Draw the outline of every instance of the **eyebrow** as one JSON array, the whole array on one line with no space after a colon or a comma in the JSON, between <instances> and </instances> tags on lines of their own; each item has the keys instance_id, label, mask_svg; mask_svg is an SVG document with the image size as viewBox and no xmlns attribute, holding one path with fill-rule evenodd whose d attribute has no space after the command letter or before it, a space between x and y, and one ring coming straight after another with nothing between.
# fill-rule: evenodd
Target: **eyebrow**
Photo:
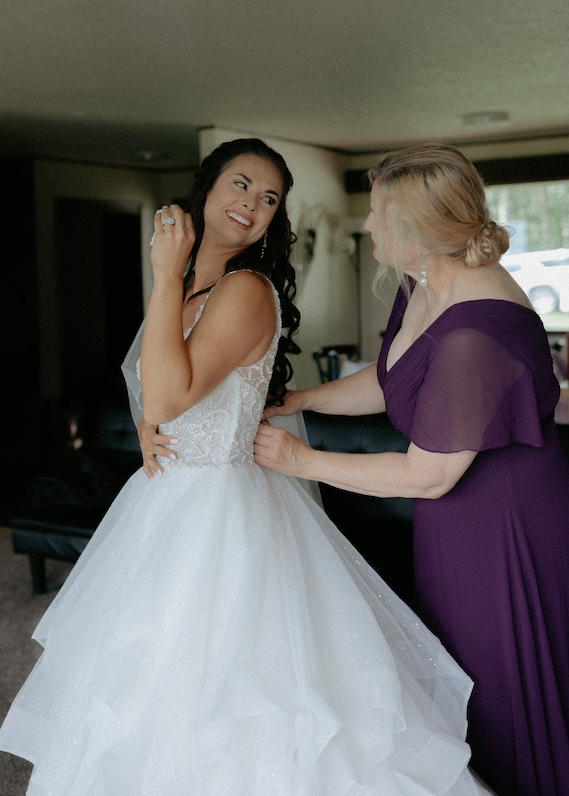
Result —
<instances>
[{"instance_id":1,"label":"eyebrow","mask_svg":"<svg viewBox=\"0 0 569 796\"><path fill-rule=\"evenodd\" d=\"M242 177L249 185L252 185L253 180L247 176L241 173L238 173L237 177L238 176ZM267 189L265 192L273 195L280 199L280 195L277 192L270 189Z\"/></svg>"}]
</instances>

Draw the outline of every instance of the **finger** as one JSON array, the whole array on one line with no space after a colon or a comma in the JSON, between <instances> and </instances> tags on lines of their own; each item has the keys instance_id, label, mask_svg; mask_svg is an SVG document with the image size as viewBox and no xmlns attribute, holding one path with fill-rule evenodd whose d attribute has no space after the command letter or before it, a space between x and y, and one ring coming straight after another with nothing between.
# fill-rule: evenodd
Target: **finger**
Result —
<instances>
[{"instance_id":1,"label":"finger","mask_svg":"<svg viewBox=\"0 0 569 796\"><path fill-rule=\"evenodd\" d=\"M158 209L155 214L154 219L154 229L155 233L163 232L164 228L162 218L162 210Z\"/></svg>"},{"instance_id":2,"label":"finger","mask_svg":"<svg viewBox=\"0 0 569 796\"><path fill-rule=\"evenodd\" d=\"M185 221L185 214L181 207L177 204L172 204L167 208L171 216L174 220L176 224L184 225Z\"/></svg>"},{"instance_id":3,"label":"finger","mask_svg":"<svg viewBox=\"0 0 569 796\"><path fill-rule=\"evenodd\" d=\"M163 474L163 468L152 454L145 453L143 457L143 468L149 477L155 474Z\"/></svg>"},{"instance_id":4,"label":"finger","mask_svg":"<svg viewBox=\"0 0 569 796\"><path fill-rule=\"evenodd\" d=\"M157 455L168 458L173 461L176 460L177 457L175 453L167 448L162 447L157 445L154 452L156 456Z\"/></svg>"},{"instance_id":5,"label":"finger","mask_svg":"<svg viewBox=\"0 0 569 796\"><path fill-rule=\"evenodd\" d=\"M176 218L173 211L171 207L167 206L163 206L160 211L163 225L165 232L169 226L174 227L176 222Z\"/></svg>"},{"instance_id":6,"label":"finger","mask_svg":"<svg viewBox=\"0 0 569 796\"><path fill-rule=\"evenodd\" d=\"M194 230L193 220L190 214L186 213L184 213L184 223L187 230L189 232L192 234L195 234L195 228Z\"/></svg>"},{"instance_id":7,"label":"finger","mask_svg":"<svg viewBox=\"0 0 569 796\"><path fill-rule=\"evenodd\" d=\"M146 444L143 452L143 456L146 456L154 462L157 456L168 458L173 461L177 459L176 455L173 451L166 447L153 442L152 444Z\"/></svg>"},{"instance_id":8,"label":"finger","mask_svg":"<svg viewBox=\"0 0 569 796\"><path fill-rule=\"evenodd\" d=\"M157 434L152 434L149 438L148 442L153 445L163 446L170 445L174 446L178 444L178 440L176 438L165 435Z\"/></svg>"},{"instance_id":9,"label":"finger","mask_svg":"<svg viewBox=\"0 0 569 796\"><path fill-rule=\"evenodd\" d=\"M143 470L146 475L149 479L153 478L155 474L161 474L162 471L158 469L154 465L154 460L146 458L143 462Z\"/></svg>"}]
</instances>

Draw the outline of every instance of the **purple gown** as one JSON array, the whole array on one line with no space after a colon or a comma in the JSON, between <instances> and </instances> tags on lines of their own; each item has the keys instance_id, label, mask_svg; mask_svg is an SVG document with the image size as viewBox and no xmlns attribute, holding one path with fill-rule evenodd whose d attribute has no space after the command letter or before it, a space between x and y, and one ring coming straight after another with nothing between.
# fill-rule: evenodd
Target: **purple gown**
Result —
<instances>
[{"instance_id":1,"label":"purple gown","mask_svg":"<svg viewBox=\"0 0 569 796\"><path fill-rule=\"evenodd\" d=\"M437 500L414 500L414 549L417 603L422 618L476 683L469 707L469 741L473 750L472 766L500 796L561 796L569 793L569 468L562 455L553 416L560 388L553 374L547 339L539 317L532 310L504 300L479 300L460 303L448 308L387 372L386 357L408 302L403 290L398 292L378 362L378 376L391 422L421 449L437 452L480 451L471 466L450 492Z\"/></svg>"}]
</instances>

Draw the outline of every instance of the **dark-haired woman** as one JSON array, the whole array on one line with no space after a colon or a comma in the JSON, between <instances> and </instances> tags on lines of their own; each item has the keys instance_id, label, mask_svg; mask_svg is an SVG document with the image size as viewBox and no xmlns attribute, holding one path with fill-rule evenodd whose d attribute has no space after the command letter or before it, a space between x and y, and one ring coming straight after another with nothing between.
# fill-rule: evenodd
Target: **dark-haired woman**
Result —
<instances>
[{"instance_id":1,"label":"dark-haired woman","mask_svg":"<svg viewBox=\"0 0 569 796\"><path fill-rule=\"evenodd\" d=\"M322 481L344 489L382 497L405 496L414 498L414 549L417 599L422 617L475 682L469 709L469 736L473 767L500 796L564 796L569 790L569 470L561 451L552 413L560 395L543 326L525 295L498 261L508 247L507 231L489 218L482 182L475 168L459 151L449 146L426 145L388 155L372 174L371 209L366 225L372 236L375 256L384 268L398 268L402 283L393 308L377 366L322 387L289 395L283 408L271 407L267 415L310 409L333 414L360 414L387 411L391 420L411 441L407 453L352 455L313 451L281 430L261 426L256 446L256 461L279 472Z\"/></svg>"},{"instance_id":2,"label":"dark-haired woman","mask_svg":"<svg viewBox=\"0 0 569 796\"><path fill-rule=\"evenodd\" d=\"M285 358L299 317L291 302L295 284L287 257L291 238L284 201L292 180L281 158L259 140L225 143L202 163L186 214L177 206L163 208L156 216L152 256L154 285L143 335L140 362L144 418L141 424L145 466L124 487L35 634L46 650L12 708L0 736L0 746L35 762L28 796L410 796L438 794L474 796L480 792L467 769L464 711L471 683L434 638L368 568L299 485L285 477L264 470L253 462L253 443L266 399L278 404L289 371ZM282 338L279 304L290 332Z\"/></svg>"}]
</instances>

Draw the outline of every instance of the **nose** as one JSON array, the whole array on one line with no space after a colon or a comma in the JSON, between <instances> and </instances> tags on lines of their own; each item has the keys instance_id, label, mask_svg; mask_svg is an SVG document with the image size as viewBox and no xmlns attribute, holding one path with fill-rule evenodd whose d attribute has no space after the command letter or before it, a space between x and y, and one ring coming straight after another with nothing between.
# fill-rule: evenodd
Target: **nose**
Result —
<instances>
[{"instance_id":1,"label":"nose","mask_svg":"<svg viewBox=\"0 0 569 796\"><path fill-rule=\"evenodd\" d=\"M364 229L371 233L372 232L374 232L372 213L371 210L364 223Z\"/></svg>"},{"instance_id":2,"label":"nose","mask_svg":"<svg viewBox=\"0 0 569 796\"><path fill-rule=\"evenodd\" d=\"M248 193L243 199L243 204L245 208L252 212L256 210L257 206L258 198L250 193Z\"/></svg>"}]
</instances>

